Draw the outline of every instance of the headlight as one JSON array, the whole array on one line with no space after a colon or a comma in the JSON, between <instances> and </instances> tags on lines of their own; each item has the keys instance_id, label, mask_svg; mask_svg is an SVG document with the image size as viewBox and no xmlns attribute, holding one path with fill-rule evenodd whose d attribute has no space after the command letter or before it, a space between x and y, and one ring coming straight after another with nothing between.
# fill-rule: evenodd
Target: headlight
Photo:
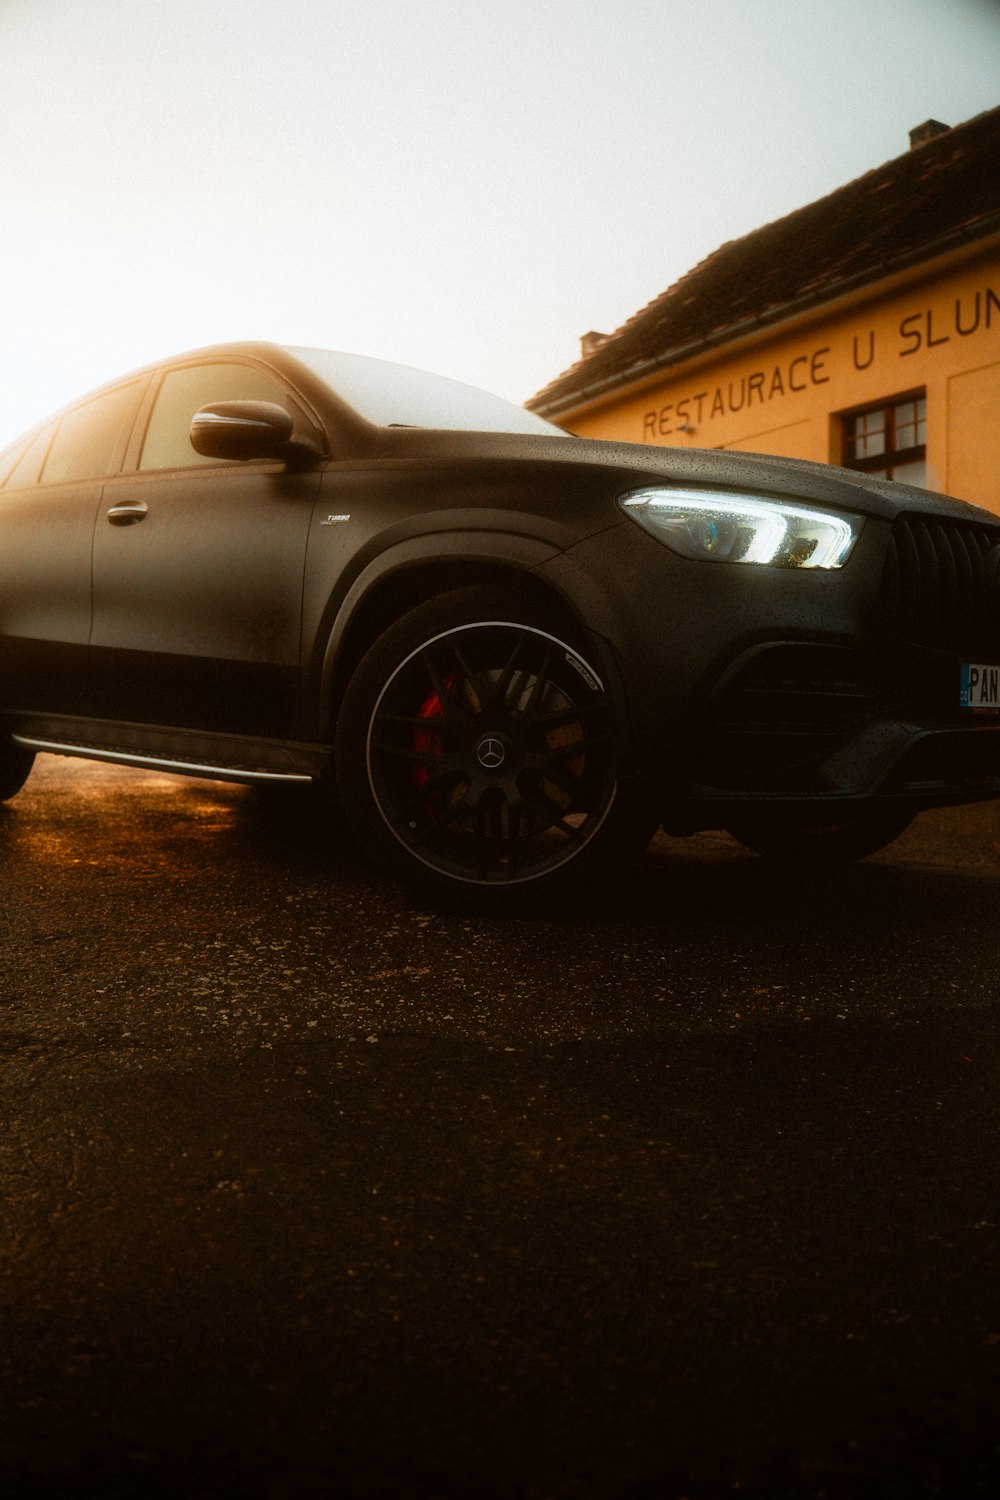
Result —
<instances>
[{"instance_id":1,"label":"headlight","mask_svg":"<svg viewBox=\"0 0 1000 1500\"><path fill-rule=\"evenodd\" d=\"M860 532L863 520L769 499L719 491L678 488L652 487L629 492L618 500L624 512L679 555L695 560L760 564L786 568L837 569L844 565Z\"/></svg>"}]
</instances>

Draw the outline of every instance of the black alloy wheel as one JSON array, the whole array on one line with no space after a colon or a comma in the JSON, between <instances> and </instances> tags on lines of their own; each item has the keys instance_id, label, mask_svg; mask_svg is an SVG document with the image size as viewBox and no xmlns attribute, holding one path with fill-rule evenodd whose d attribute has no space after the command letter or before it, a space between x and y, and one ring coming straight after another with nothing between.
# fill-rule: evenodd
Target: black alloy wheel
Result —
<instances>
[{"instance_id":1,"label":"black alloy wheel","mask_svg":"<svg viewBox=\"0 0 1000 1500\"><path fill-rule=\"evenodd\" d=\"M541 621L536 612L513 609L498 590L469 588L423 605L387 632L359 666L346 695L338 725L337 759L340 796L362 842L386 866L427 888L462 896L484 893L484 906L503 906L506 892L552 892L594 874L597 862L636 851L650 839L655 823L633 795L623 795L617 779L618 739L610 700L598 672L567 639L564 627Z\"/></svg>"}]
</instances>

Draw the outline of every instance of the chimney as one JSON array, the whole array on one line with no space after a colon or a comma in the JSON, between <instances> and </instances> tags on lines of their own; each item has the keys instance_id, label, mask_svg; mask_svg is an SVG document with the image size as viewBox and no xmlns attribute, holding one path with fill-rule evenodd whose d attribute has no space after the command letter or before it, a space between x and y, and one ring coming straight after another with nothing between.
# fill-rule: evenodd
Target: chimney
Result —
<instances>
[{"instance_id":1,"label":"chimney","mask_svg":"<svg viewBox=\"0 0 1000 1500\"><path fill-rule=\"evenodd\" d=\"M915 149L935 138L949 132L951 127L939 121L933 119L929 119L909 131L910 150Z\"/></svg>"},{"instance_id":2,"label":"chimney","mask_svg":"<svg viewBox=\"0 0 1000 1500\"><path fill-rule=\"evenodd\" d=\"M586 358L611 336L601 332L591 330L580 337L581 357Z\"/></svg>"}]
</instances>

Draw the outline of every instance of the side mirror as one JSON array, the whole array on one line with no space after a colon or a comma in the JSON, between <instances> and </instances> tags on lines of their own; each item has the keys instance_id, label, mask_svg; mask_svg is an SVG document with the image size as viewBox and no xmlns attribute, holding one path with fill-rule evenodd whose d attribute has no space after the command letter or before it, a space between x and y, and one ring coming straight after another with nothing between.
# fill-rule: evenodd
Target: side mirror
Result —
<instances>
[{"instance_id":1,"label":"side mirror","mask_svg":"<svg viewBox=\"0 0 1000 1500\"><path fill-rule=\"evenodd\" d=\"M206 457L230 460L272 459L286 461L312 459L319 456L319 450L311 443L293 440L293 421L289 413L276 403L261 401L224 401L207 405L195 413L190 427L190 441L196 452Z\"/></svg>"}]
</instances>

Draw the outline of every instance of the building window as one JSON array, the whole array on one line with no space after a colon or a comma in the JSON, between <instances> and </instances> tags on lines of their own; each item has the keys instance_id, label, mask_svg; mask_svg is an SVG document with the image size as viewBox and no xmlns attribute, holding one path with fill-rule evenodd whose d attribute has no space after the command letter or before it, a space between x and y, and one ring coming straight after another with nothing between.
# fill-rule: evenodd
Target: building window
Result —
<instances>
[{"instance_id":1,"label":"building window","mask_svg":"<svg viewBox=\"0 0 1000 1500\"><path fill-rule=\"evenodd\" d=\"M926 397L922 394L914 394L903 399L849 413L843 419L843 464L849 468L919 486L926 485Z\"/></svg>"}]
</instances>

